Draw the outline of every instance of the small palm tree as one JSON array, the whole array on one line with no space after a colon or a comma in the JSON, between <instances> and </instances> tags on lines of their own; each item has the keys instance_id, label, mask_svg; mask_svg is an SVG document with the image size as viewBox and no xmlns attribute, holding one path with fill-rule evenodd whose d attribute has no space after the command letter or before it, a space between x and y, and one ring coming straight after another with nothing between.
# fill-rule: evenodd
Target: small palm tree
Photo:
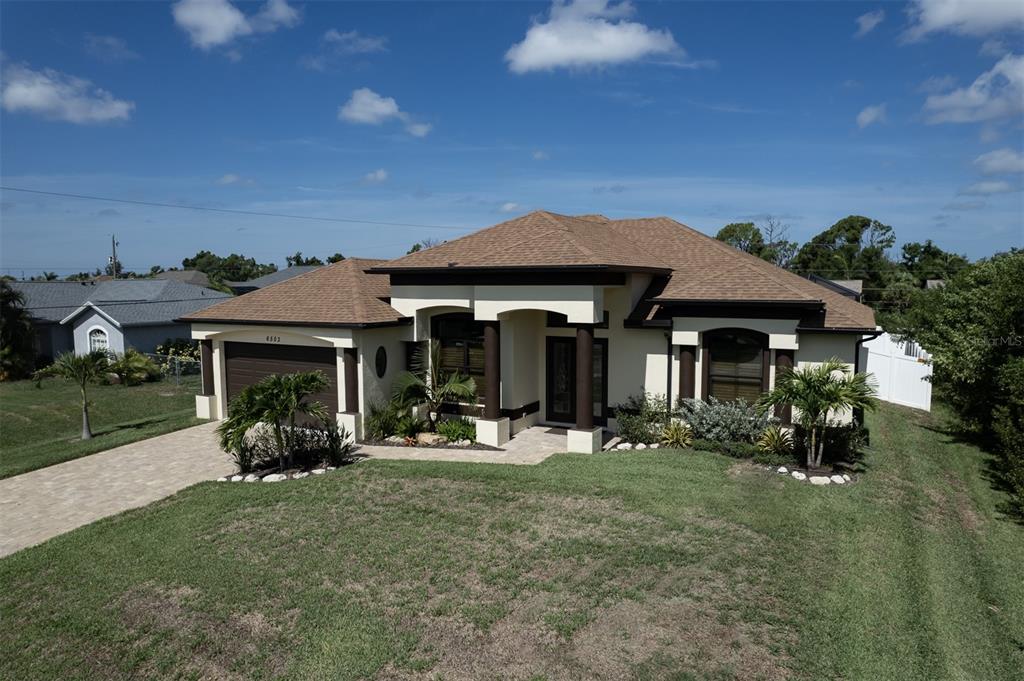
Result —
<instances>
[{"instance_id":1,"label":"small palm tree","mask_svg":"<svg viewBox=\"0 0 1024 681\"><path fill-rule=\"evenodd\" d=\"M34 376L37 381L49 377L60 377L76 383L80 389L82 403L82 429L81 440L87 440L93 437L90 425L88 408L87 385L101 380L107 371L108 363L108 355L103 351L96 351L83 355L77 355L71 351L59 355L53 363L41 370L36 372Z\"/></svg>"},{"instance_id":2,"label":"small palm tree","mask_svg":"<svg viewBox=\"0 0 1024 681\"><path fill-rule=\"evenodd\" d=\"M120 378L122 385L126 387L138 384L160 374L160 369L153 360L144 354L132 348L128 348L122 355L112 357L109 367L109 371L115 374Z\"/></svg>"},{"instance_id":3,"label":"small palm tree","mask_svg":"<svg viewBox=\"0 0 1024 681\"><path fill-rule=\"evenodd\" d=\"M429 343L429 352L425 362L422 347L415 353L410 364L412 370L401 375L396 379L393 390L393 398L404 407L422 404L426 406L429 427L432 432L436 430L438 413L442 405L447 402L470 401L476 397L476 383L472 377L453 372L447 372L442 368L440 343L433 339Z\"/></svg>"},{"instance_id":4,"label":"small palm tree","mask_svg":"<svg viewBox=\"0 0 1024 681\"><path fill-rule=\"evenodd\" d=\"M261 423L273 428L279 463L279 470L284 470L286 456L290 467L293 463L292 434L295 430L298 413L303 413L324 423L329 418L326 408L322 403L309 400L310 396L325 389L330 383L320 370L283 375L272 375L251 386L245 387L229 406L228 416L218 428L221 447L230 452L238 452L246 447L246 434L254 427Z\"/></svg>"},{"instance_id":5,"label":"small palm tree","mask_svg":"<svg viewBox=\"0 0 1024 681\"><path fill-rule=\"evenodd\" d=\"M797 421L808 433L806 456L807 468L820 467L823 456L825 431L830 413L846 409L874 409L878 402L871 374L851 372L846 364L837 358L832 358L823 363L786 371L777 377L775 388L761 397L757 404L762 411L777 405L791 405L797 410Z\"/></svg>"}]
</instances>

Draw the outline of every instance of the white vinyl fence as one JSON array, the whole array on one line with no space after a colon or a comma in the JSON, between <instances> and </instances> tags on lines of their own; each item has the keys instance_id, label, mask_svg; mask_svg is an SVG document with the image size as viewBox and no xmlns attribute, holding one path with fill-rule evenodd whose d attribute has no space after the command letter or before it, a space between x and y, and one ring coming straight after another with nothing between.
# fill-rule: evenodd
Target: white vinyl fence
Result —
<instances>
[{"instance_id":1,"label":"white vinyl fence","mask_svg":"<svg viewBox=\"0 0 1024 681\"><path fill-rule=\"evenodd\" d=\"M878 396L881 400L909 407L930 411L932 387L930 380L932 373L932 366L927 361L930 356L913 341L897 342L887 332L878 337L862 344L860 359L860 365L864 370L873 374L878 384Z\"/></svg>"}]
</instances>

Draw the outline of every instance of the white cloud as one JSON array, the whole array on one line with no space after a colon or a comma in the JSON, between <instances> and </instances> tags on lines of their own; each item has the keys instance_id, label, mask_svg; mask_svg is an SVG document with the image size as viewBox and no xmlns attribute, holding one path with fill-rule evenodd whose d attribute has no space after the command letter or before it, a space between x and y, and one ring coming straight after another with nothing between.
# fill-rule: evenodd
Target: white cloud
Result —
<instances>
[{"instance_id":1,"label":"white cloud","mask_svg":"<svg viewBox=\"0 0 1024 681\"><path fill-rule=\"evenodd\" d=\"M955 77L948 75L943 76L933 76L928 78L917 87L918 92L932 94L946 92L955 87L957 82Z\"/></svg>"},{"instance_id":2,"label":"white cloud","mask_svg":"<svg viewBox=\"0 0 1024 681\"><path fill-rule=\"evenodd\" d=\"M980 196L1008 193L1015 191L1014 187L1008 181L998 180L992 181L984 181L976 183L965 188L958 193L963 195Z\"/></svg>"},{"instance_id":3,"label":"white cloud","mask_svg":"<svg viewBox=\"0 0 1024 681\"><path fill-rule=\"evenodd\" d=\"M373 125L380 125L389 120L396 119L402 122L407 132L416 137L425 137L433 127L429 124L414 121L409 114L401 110L394 98L382 96L367 87L354 90L346 103L339 107L338 118L351 123Z\"/></svg>"},{"instance_id":4,"label":"white cloud","mask_svg":"<svg viewBox=\"0 0 1024 681\"><path fill-rule=\"evenodd\" d=\"M1001 58L1010 52L1009 48L1003 40L997 39L989 39L984 41L979 50L979 55L986 56L997 58Z\"/></svg>"},{"instance_id":5,"label":"white cloud","mask_svg":"<svg viewBox=\"0 0 1024 681\"><path fill-rule=\"evenodd\" d=\"M636 11L628 0L613 4L607 0L554 0L546 22L535 22L528 30L523 40L509 48L505 56L511 71L518 74L562 68L585 68L619 64L655 57L679 66L695 68L709 64L689 60L668 29L652 29L643 24L627 20Z\"/></svg>"},{"instance_id":6,"label":"white cloud","mask_svg":"<svg viewBox=\"0 0 1024 681\"><path fill-rule=\"evenodd\" d=\"M515 202L506 202L499 207L499 211L503 213L510 213L516 211L521 206Z\"/></svg>"},{"instance_id":7,"label":"white cloud","mask_svg":"<svg viewBox=\"0 0 1024 681\"><path fill-rule=\"evenodd\" d=\"M980 36L1002 31L1024 28L1024 14L1018 2L1011 0L914 0L909 10L911 25L904 34L904 38L910 41L919 40L933 32L949 32L963 35Z\"/></svg>"},{"instance_id":8,"label":"white cloud","mask_svg":"<svg viewBox=\"0 0 1024 681\"><path fill-rule=\"evenodd\" d=\"M542 150L534 150L531 155L533 159L539 161L548 160L550 157L548 153Z\"/></svg>"},{"instance_id":9,"label":"white cloud","mask_svg":"<svg viewBox=\"0 0 1024 681\"><path fill-rule=\"evenodd\" d=\"M3 81L0 87L0 104L4 110L14 113L21 112L39 115L45 118L81 124L103 123L129 119L135 107L134 102L115 98L110 92L93 86L90 81L72 76L52 69L37 71L19 63L3 67Z\"/></svg>"},{"instance_id":10,"label":"white cloud","mask_svg":"<svg viewBox=\"0 0 1024 681\"><path fill-rule=\"evenodd\" d=\"M364 182L372 184L377 184L385 182L388 178L389 174L387 170L381 168L367 173L364 177Z\"/></svg>"},{"instance_id":11,"label":"white cloud","mask_svg":"<svg viewBox=\"0 0 1024 681\"><path fill-rule=\"evenodd\" d=\"M854 35L855 39L863 37L872 31L885 20L885 11L881 9L873 11L863 14L855 19L858 28Z\"/></svg>"},{"instance_id":12,"label":"white cloud","mask_svg":"<svg viewBox=\"0 0 1024 681\"><path fill-rule=\"evenodd\" d=\"M1004 56L991 70L980 75L970 86L957 89L945 94L936 94L928 97L924 106L929 123L962 123L987 121L1017 116L1024 112L1024 56L1012 55Z\"/></svg>"},{"instance_id":13,"label":"white cloud","mask_svg":"<svg viewBox=\"0 0 1024 681\"><path fill-rule=\"evenodd\" d=\"M84 37L84 44L86 52L96 58L109 63L134 60L141 58L139 54L128 48L127 44L123 39L113 36L98 35L87 33Z\"/></svg>"},{"instance_id":14,"label":"white cloud","mask_svg":"<svg viewBox=\"0 0 1024 681\"><path fill-rule=\"evenodd\" d=\"M1007 147L991 151L981 155L975 159L974 164L986 175L991 175L1024 172L1024 156L1018 151Z\"/></svg>"},{"instance_id":15,"label":"white cloud","mask_svg":"<svg viewBox=\"0 0 1024 681\"><path fill-rule=\"evenodd\" d=\"M235 173L227 173L216 180L216 185L226 186L230 185L249 186L254 185L255 181L251 179L243 177Z\"/></svg>"},{"instance_id":16,"label":"white cloud","mask_svg":"<svg viewBox=\"0 0 1024 681\"><path fill-rule=\"evenodd\" d=\"M859 128L863 129L875 123L883 123L886 119L886 103L866 107L856 116L856 121Z\"/></svg>"},{"instance_id":17,"label":"white cloud","mask_svg":"<svg viewBox=\"0 0 1024 681\"><path fill-rule=\"evenodd\" d=\"M172 6L172 13L176 24L189 35L193 45L203 50L209 50L215 47L227 45L240 37L252 34L273 32L282 27L292 27L298 24L301 18L299 12L288 4L287 0L268 0L257 13L248 16L227 0L181 0Z\"/></svg>"},{"instance_id":18,"label":"white cloud","mask_svg":"<svg viewBox=\"0 0 1024 681\"><path fill-rule=\"evenodd\" d=\"M323 71L335 63L354 55L377 53L387 51L387 38L382 36L373 36L361 34L356 30L341 32L333 28L325 32L321 39L319 51L315 54L307 55L300 59L300 64L312 70Z\"/></svg>"}]
</instances>

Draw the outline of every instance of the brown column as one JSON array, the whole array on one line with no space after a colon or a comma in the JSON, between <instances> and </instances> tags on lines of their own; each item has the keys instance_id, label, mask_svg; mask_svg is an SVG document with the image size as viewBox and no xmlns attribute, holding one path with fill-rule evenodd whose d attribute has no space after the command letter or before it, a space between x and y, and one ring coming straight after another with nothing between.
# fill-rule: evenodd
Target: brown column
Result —
<instances>
[{"instance_id":1,"label":"brown column","mask_svg":"<svg viewBox=\"0 0 1024 681\"><path fill-rule=\"evenodd\" d=\"M214 373L212 344L212 340L200 340L200 347L201 372L202 380L202 395L207 396L214 394Z\"/></svg>"},{"instance_id":2,"label":"brown column","mask_svg":"<svg viewBox=\"0 0 1024 681\"><path fill-rule=\"evenodd\" d=\"M484 368L486 388L484 411L484 419L500 419L500 387L501 383L500 366L500 325L498 321L484 321Z\"/></svg>"},{"instance_id":3,"label":"brown column","mask_svg":"<svg viewBox=\"0 0 1024 681\"><path fill-rule=\"evenodd\" d=\"M695 364L697 347L685 345L680 347L680 381L679 394L681 398L685 399L694 398L695 394Z\"/></svg>"},{"instance_id":4,"label":"brown column","mask_svg":"<svg viewBox=\"0 0 1024 681\"><path fill-rule=\"evenodd\" d=\"M576 428L580 430L590 430L594 428L593 407L593 325L579 325L577 330L576 353L577 357L576 376Z\"/></svg>"},{"instance_id":5,"label":"brown column","mask_svg":"<svg viewBox=\"0 0 1024 681\"><path fill-rule=\"evenodd\" d=\"M710 387L710 354L707 340L705 337L701 350L702 378L702 390L701 399L706 401L708 399Z\"/></svg>"},{"instance_id":6,"label":"brown column","mask_svg":"<svg viewBox=\"0 0 1024 681\"><path fill-rule=\"evenodd\" d=\"M347 413L359 413L358 368L358 348L343 348L343 366L345 390L345 398L344 411Z\"/></svg>"},{"instance_id":7,"label":"brown column","mask_svg":"<svg viewBox=\"0 0 1024 681\"><path fill-rule=\"evenodd\" d=\"M794 352L791 350L776 350L776 361L775 375L776 377L776 382L781 374L793 368ZM779 418L782 423L789 425L792 421L792 405L776 405L774 415Z\"/></svg>"}]
</instances>

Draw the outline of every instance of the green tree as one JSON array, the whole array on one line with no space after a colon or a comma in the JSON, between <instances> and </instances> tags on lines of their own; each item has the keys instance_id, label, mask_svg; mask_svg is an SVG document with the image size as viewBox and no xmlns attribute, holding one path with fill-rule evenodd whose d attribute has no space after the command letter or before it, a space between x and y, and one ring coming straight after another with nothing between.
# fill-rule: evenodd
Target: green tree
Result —
<instances>
[{"instance_id":1,"label":"green tree","mask_svg":"<svg viewBox=\"0 0 1024 681\"><path fill-rule=\"evenodd\" d=\"M895 244L895 237L893 228L876 220L861 216L848 216L814 237L802 246L792 261L792 270L804 276L813 274L829 279L861 279L864 283L863 301L872 304L880 300L896 268L887 255L887 250Z\"/></svg>"},{"instance_id":2,"label":"green tree","mask_svg":"<svg viewBox=\"0 0 1024 681\"><path fill-rule=\"evenodd\" d=\"M337 252L332 255L327 257L326 262L330 264L336 263L345 260L345 256L340 253L341 252Z\"/></svg>"},{"instance_id":3,"label":"green tree","mask_svg":"<svg viewBox=\"0 0 1024 681\"><path fill-rule=\"evenodd\" d=\"M298 415L303 413L326 424L329 417L325 405L309 399L312 395L325 389L330 384L321 370L282 375L271 375L254 384L243 389L229 406L228 416L217 429L221 445L225 451L238 452L247 446L246 435L253 427L263 424L273 429L279 462L279 470L284 470L286 456L290 467L293 463L294 453L292 441Z\"/></svg>"},{"instance_id":4,"label":"green tree","mask_svg":"<svg viewBox=\"0 0 1024 681\"><path fill-rule=\"evenodd\" d=\"M226 257L222 257L206 250L201 250L193 257L183 259L182 264L183 269L192 269L206 273L213 284L221 284L226 281L248 281L277 271L277 266L273 264L260 264L253 258L233 253Z\"/></svg>"},{"instance_id":5,"label":"green tree","mask_svg":"<svg viewBox=\"0 0 1024 681\"><path fill-rule=\"evenodd\" d=\"M160 369L151 358L133 348L128 348L122 355L113 357L109 364L108 371L117 375L124 387L135 385L160 376Z\"/></svg>"},{"instance_id":6,"label":"green tree","mask_svg":"<svg viewBox=\"0 0 1024 681\"><path fill-rule=\"evenodd\" d=\"M35 336L30 314L25 307L25 300L23 294L11 286L5 279L0 284L0 380L13 380L27 376L33 368L35 352L34 343Z\"/></svg>"},{"instance_id":7,"label":"green tree","mask_svg":"<svg viewBox=\"0 0 1024 681\"><path fill-rule=\"evenodd\" d=\"M103 351L96 351L83 355L77 355L73 352L67 352L58 356L53 364L35 373L35 377L37 381L47 377L59 377L77 384L80 389L82 413L82 429L81 440L87 440L93 438L89 418L87 388L89 384L99 382L106 373L108 366L108 355Z\"/></svg>"},{"instance_id":8,"label":"green tree","mask_svg":"<svg viewBox=\"0 0 1024 681\"><path fill-rule=\"evenodd\" d=\"M915 242L904 244L902 250L901 268L913 277L916 287L923 288L927 280L946 280L969 264L968 258L958 254L947 252L937 246L929 239L922 243Z\"/></svg>"},{"instance_id":9,"label":"green tree","mask_svg":"<svg viewBox=\"0 0 1024 681\"><path fill-rule=\"evenodd\" d=\"M442 241L432 238L428 238L414 244L407 252L408 255L440 244Z\"/></svg>"},{"instance_id":10,"label":"green tree","mask_svg":"<svg viewBox=\"0 0 1024 681\"><path fill-rule=\"evenodd\" d=\"M476 383L472 377L462 375L456 372L447 372L442 368L440 343L432 339L428 344L428 353L424 353L421 345L412 356L411 370L397 377L393 387L393 397L398 404L405 408L420 404L425 405L431 432L436 430L438 413L444 403L474 400L476 393Z\"/></svg>"},{"instance_id":11,"label":"green tree","mask_svg":"<svg viewBox=\"0 0 1024 681\"><path fill-rule=\"evenodd\" d=\"M749 254L760 257L765 247L764 238L759 228L752 221L742 223L731 223L725 226L717 233L715 238Z\"/></svg>"},{"instance_id":12,"label":"green tree","mask_svg":"<svg viewBox=\"0 0 1024 681\"><path fill-rule=\"evenodd\" d=\"M305 258L300 251L296 251L294 255L286 257L287 267L298 266L322 266L324 263L316 256Z\"/></svg>"},{"instance_id":13,"label":"green tree","mask_svg":"<svg viewBox=\"0 0 1024 681\"><path fill-rule=\"evenodd\" d=\"M830 414L846 409L874 409L878 403L870 374L851 372L847 365L837 358L832 358L823 363L787 370L777 377L775 388L760 397L758 407L764 412L775 405L793 405L797 421L807 432L806 464L808 468L821 467L824 451L824 436Z\"/></svg>"}]
</instances>

